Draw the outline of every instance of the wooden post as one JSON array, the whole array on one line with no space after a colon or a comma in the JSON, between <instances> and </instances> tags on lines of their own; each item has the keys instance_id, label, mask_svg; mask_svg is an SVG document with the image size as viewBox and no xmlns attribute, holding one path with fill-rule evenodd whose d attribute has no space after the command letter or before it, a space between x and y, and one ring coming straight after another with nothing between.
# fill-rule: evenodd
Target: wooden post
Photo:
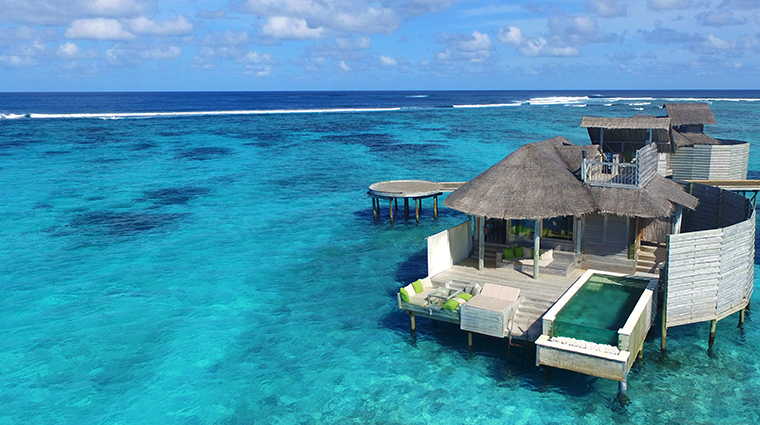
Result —
<instances>
[{"instance_id":1,"label":"wooden post","mask_svg":"<svg viewBox=\"0 0 760 425\"><path fill-rule=\"evenodd\" d=\"M419 214L420 210L419 205L419 200L415 198L415 206L416 218L416 222L419 223Z\"/></svg>"},{"instance_id":2,"label":"wooden post","mask_svg":"<svg viewBox=\"0 0 760 425\"><path fill-rule=\"evenodd\" d=\"M740 311L739 320L739 326L742 326L745 320L745 309L741 309Z\"/></svg>"},{"instance_id":3,"label":"wooden post","mask_svg":"<svg viewBox=\"0 0 760 425\"><path fill-rule=\"evenodd\" d=\"M437 219L438 219L438 198L436 195L434 198L434 218Z\"/></svg>"},{"instance_id":4,"label":"wooden post","mask_svg":"<svg viewBox=\"0 0 760 425\"><path fill-rule=\"evenodd\" d=\"M478 264L478 268L481 272L484 268L484 260L485 252L484 239L485 217L481 216L478 219L478 233L479 243Z\"/></svg>"},{"instance_id":5,"label":"wooden post","mask_svg":"<svg viewBox=\"0 0 760 425\"><path fill-rule=\"evenodd\" d=\"M708 349L712 349L713 343L714 343L715 335L716 330L717 320L712 320L710 323L710 332L708 342Z\"/></svg>"},{"instance_id":6,"label":"wooden post","mask_svg":"<svg viewBox=\"0 0 760 425\"><path fill-rule=\"evenodd\" d=\"M411 330L412 332L416 331L416 326L414 312L410 311L406 311L409 313L411 322Z\"/></svg>"},{"instance_id":7,"label":"wooden post","mask_svg":"<svg viewBox=\"0 0 760 425\"><path fill-rule=\"evenodd\" d=\"M376 220L378 219L378 215L377 200L374 198L372 198L372 207L375 221Z\"/></svg>"},{"instance_id":8,"label":"wooden post","mask_svg":"<svg viewBox=\"0 0 760 425\"><path fill-rule=\"evenodd\" d=\"M667 303L668 293L667 270L664 272L666 273L663 291L663 297L661 315L662 326L661 331L661 351L666 351L667 320ZM670 243L670 235L666 235L666 246L669 253ZM667 268L667 262L666 265Z\"/></svg>"},{"instance_id":9,"label":"wooden post","mask_svg":"<svg viewBox=\"0 0 760 425\"><path fill-rule=\"evenodd\" d=\"M582 223L582 216L578 216L577 219L577 224L575 232L576 243L575 244L575 253L580 255L581 251L581 245Z\"/></svg>"},{"instance_id":10,"label":"wooden post","mask_svg":"<svg viewBox=\"0 0 760 425\"><path fill-rule=\"evenodd\" d=\"M626 396L627 394L627 378L626 378L621 381L619 381L619 391L618 396Z\"/></svg>"},{"instance_id":11,"label":"wooden post","mask_svg":"<svg viewBox=\"0 0 760 425\"><path fill-rule=\"evenodd\" d=\"M405 220L408 220L409 214L409 200L408 198L404 198L405 217Z\"/></svg>"},{"instance_id":12,"label":"wooden post","mask_svg":"<svg viewBox=\"0 0 760 425\"><path fill-rule=\"evenodd\" d=\"M471 332L467 332L468 338L468 348L471 349L472 349L473 345L472 334Z\"/></svg>"},{"instance_id":13,"label":"wooden post","mask_svg":"<svg viewBox=\"0 0 760 425\"><path fill-rule=\"evenodd\" d=\"M397 198L394 198L395 208L396 212L398 212L398 202Z\"/></svg>"},{"instance_id":14,"label":"wooden post","mask_svg":"<svg viewBox=\"0 0 760 425\"><path fill-rule=\"evenodd\" d=\"M534 226L534 253L533 258L534 262L533 267L533 279L538 279L539 275L539 267L540 247L540 243L542 228L542 219L536 219Z\"/></svg>"},{"instance_id":15,"label":"wooden post","mask_svg":"<svg viewBox=\"0 0 760 425\"><path fill-rule=\"evenodd\" d=\"M390 218L391 224L393 224L394 218L393 203L393 199L389 200L390 214Z\"/></svg>"}]
</instances>

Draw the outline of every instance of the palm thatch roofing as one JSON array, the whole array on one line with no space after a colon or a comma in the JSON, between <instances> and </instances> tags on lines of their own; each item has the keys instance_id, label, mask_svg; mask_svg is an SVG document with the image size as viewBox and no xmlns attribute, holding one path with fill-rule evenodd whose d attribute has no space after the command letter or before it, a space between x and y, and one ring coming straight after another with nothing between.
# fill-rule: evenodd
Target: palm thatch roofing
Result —
<instances>
[{"instance_id":1,"label":"palm thatch roofing","mask_svg":"<svg viewBox=\"0 0 760 425\"><path fill-rule=\"evenodd\" d=\"M449 195L444 202L445 206L473 215L507 219L537 219L561 216L581 215L596 212L650 218L671 216L676 203L691 209L696 207L697 199L683 191L679 185L656 175L643 189L629 189L588 186L579 179L584 150L589 158L598 158L600 154L596 146L575 146L562 136L543 141L526 144Z\"/></svg>"},{"instance_id":2,"label":"palm thatch roofing","mask_svg":"<svg viewBox=\"0 0 760 425\"><path fill-rule=\"evenodd\" d=\"M721 145L720 141L709 136L703 133L690 133L692 132L683 133L673 130L672 134L673 136L673 142L677 148L694 146L695 145Z\"/></svg>"},{"instance_id":3,"label":"palm thatch roofing","mask_svg":"<svg viewBox=\"0 0 760 425\"><path fill-rule=\"evenodd\" d=\"M621 129L640 129L644 130L651 129L669 130L670 126L670 118L664 117L657 117L649 115L638 114L632 117L615 117L611 118L605 117L600 117L584 116L582 120L581 127L588 128Z\"/></svg>"},{"instance_id":4,"label":"palm thatch roofing","mask_svg":"<svg viewBox=\"0 0 760 425\"><path fill-rule=\"evenodd\" d=\"M667 103L665 107L670 118L672 126L704 124L718 124L708 103Z\"/></svg>"}]
</instances>

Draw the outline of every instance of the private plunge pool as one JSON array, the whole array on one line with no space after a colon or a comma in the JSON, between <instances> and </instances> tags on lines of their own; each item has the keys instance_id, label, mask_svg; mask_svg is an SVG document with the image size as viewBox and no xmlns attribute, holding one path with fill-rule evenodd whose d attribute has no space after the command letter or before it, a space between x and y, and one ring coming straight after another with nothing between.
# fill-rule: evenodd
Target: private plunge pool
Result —
<instances>
[{"instance_id":1,"label":"private plunge pool","mask_svg":"<svg viewBox=\"0 0 760 425\"><path fill-rule=\"evenodd\" d=\"M578 279L544 316L542 334L536 342L537 350L537 364L550 366L623 382L637 355L641 350L655 313L655 296L658 280L593 270L588 270Z\"/></svg>"}]
</instances>

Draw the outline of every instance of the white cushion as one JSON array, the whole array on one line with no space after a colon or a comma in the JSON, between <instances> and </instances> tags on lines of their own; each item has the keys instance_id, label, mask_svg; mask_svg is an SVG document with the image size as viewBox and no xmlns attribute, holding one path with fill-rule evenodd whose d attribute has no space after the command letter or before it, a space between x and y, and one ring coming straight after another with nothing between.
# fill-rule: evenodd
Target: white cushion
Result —
<instances>
[{"instance_id":1,"label":"white cushion","mask_svg":"<svg viewBox=\"0 0 760 425\"><path fill-rule=\"evenodd\" d=\"M433 287L432 281L431 281L430 277L426 277L420 280L423 288L428 288Z\"/></svg>"}]
</instances>

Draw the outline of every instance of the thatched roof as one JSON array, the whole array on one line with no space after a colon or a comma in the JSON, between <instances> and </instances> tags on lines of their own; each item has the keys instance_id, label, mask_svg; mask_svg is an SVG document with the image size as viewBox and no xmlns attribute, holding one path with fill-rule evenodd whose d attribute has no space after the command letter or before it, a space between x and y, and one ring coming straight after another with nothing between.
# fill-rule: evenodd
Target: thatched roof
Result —
<instances>
[{"instance_id":1,"label":"thatched roof","mask_svg":"<svg viewBox=\"0 0 760 425\"><path fill-rule=\"evenodd\" d=\"M574 146L563 137L557 137L549 140L524 145L502 160L449 195L443 203L449 207L470 214L497 218L532 219L584 214L594 211L596 207L588 191L574 173L579 168L582 157L579 148L598 152L597 148L591 146L581 147ZM577 163L578 167L572 171L564 158ZM563 147L566 148L564 153L560 153Z\"/></svg>"},{"instance_id":2,"label":"thatched roof","mask_svg":"<svg viewBox=\"0 0 760 425\"><path fill-rule=\"evenodd\" d=\"M669 117L673 126L701 124L718 124L709 105L705 103L670 103L665 105Z\"/></svg>"},{"instance_id":3,"label":"thatched roof","mask_svg":"<svg viewBox=\"0 0 760 425\"><path fill-rule=\"evenodd\" d=\"M584 116L582 120L581 127L592 128L617 129L655 129L668 130L670 127L670 119L666 117L665 118L639 114L628 118L620 117L614 118L598 117Z\"/></svg>"},{"instance_id":4,"label":"thatched roof","mask_svg":"<svg viewBox=\"0 0 760 425\"><path fill-rule=\"evenodd\" d=\"M562 136L547 140L524 145L502 160L449 195L443 203L449 207L473 215L507 219L533 219L586 214L596 212L639 217L664 217L672 215L675 203L692 209L697 205L697 199L683 191L682 186L656 175L643 189L604 188L585 185L578 176L584 150L590 159L599 155L598 146L574 146Z\"/></svg>"},{"instance_id":5,"label":"thatched roof","mask_svg":"<svg viewBox=\"0 0 760 425\"><path fill-rule=\"evenodd\" d=\"M697 145L719 145L722 143L720 141L709 136L703 133L681 133L675 130L674 129L672 133L673 137L673 142L677 148L686 147Z\"/></svg>"}]
</instances>

